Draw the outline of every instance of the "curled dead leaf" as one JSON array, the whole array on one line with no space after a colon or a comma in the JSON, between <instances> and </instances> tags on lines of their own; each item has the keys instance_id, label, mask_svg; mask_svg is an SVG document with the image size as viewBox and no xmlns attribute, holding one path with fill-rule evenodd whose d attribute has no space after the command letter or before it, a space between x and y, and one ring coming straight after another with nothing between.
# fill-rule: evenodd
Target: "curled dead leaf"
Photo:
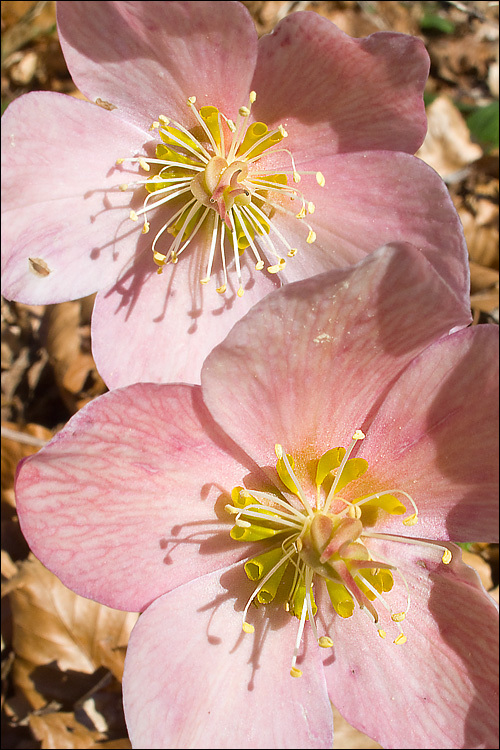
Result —
<instances>
[{"instance_id":1,"label":"curled dead leaf","mask_svg":"<svg viewBox=\"0 0 500 750\"><path fill-rule=\"evenodd\" d=\"M38 710L50 700L64 702L77 700L87 693L95 680L90 677L100 668L112 669L114 675L121 678L126 647L130 633L137 619L137 614L114 610L79 596L68 589L32 555L19 566L14 586L10 586L9 600L12 611L12 646L16 657L13 666L13 680L15 688L22 693L32 707Z\"/></svg>"},{"instance_id":2,"label":"curled dead leaf","mask_svg":"<svg viewBox=\"0 0 500 750\"><path fill-rule=\"evenodd\" d=\"M74 413L90 400L105 392L106 387L96 368L90 349L90 320L93 297L49 306L46 311L43 324L44 342L54 371L55 379L63 399L70 412Z\"/></svg>"},{"instance_id":3,"label":"curled dead leaf","mask_svg":"<svg viewBox=\"0 0 500 750\"><path fill-rule=\"evenodd\" d=\"M424 142L416 155L432 167L444 178L449 177L481 157L483 153L481 147L471 141L470 133L465 121L460 112L450 99L445 96L439 96L427 107L428 131Z\"/></svg>"}]
</instances>

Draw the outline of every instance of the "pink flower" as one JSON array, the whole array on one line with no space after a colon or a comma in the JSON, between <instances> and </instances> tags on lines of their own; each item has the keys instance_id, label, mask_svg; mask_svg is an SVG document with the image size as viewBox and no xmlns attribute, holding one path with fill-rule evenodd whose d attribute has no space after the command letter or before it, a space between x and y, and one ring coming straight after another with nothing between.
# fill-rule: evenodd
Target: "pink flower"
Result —
<instances>
[{"instance_id":1,"label":"pink flower","mask_svg":"<svg viewBox=\"0 0 500 750\"><path fill-rule=\"evenodd\" d=\"M2 120L3 223L3 295L30 304L56 303L98 292L92 321L93 351L98 368L110 388L142 380L198 382L204 358L258 299L282 284L355 263L386 242L402 240L417 245L468 308L468 265L461 225L444 184L435 172L413 156L425 136L426 122L422 96L430 61L421 41L405 35L385 32L354 40L314 12L296 13L284 19L273 33L258 40L252 19L240 2L71 2L58 2L58 29L65 57L75 83L90 102L51 92L32 92L11 103Z\"/></svg>"},{"instance_id":2,"label":"pink flower","mask_svg":"<svg viewBox=\"0 0 500 750\"><path fill-rule=\"evenodd\" d=\"M21 527L34 553L72 589L109 606L143 612L129 642L123 687L127 722L133 747L330 748L333 738L329 698L349 721L388 748L495 747L497 610L452 541L494 539L497 526L497 328L487 325L447 332L465 323L460 303L422 254L408 244L383 247L350 269L336 270L285 287L255 305L205 361L201 386L137 384L106 394L84 407L43 450L23 462L17 476L16 494Z\"/></svg>"}]
</instances>

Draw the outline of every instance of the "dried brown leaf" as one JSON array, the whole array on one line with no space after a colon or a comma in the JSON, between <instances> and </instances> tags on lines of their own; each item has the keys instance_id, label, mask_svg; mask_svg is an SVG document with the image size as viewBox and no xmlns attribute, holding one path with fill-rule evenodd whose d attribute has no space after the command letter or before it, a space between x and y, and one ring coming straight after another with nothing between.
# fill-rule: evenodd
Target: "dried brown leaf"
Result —
<instances>
[{"instance_id":1,"label":"dried brown leaf","mask_svg":"<svg viewBox=\"0 0 500 750\"><path fill-rule=\"evenodd\" d=\"M450 99L445 96L439 96L427 107L428 131L424 142L416 155L438 172L443 178L451 176L481 157L483 152L480 146L472 142L469 130L460 112Z\"/></svg>"},{"instance_id":2,"label":"dried brown leaf","mask_svg":"<svg viewBox=\"0 0 500 750\"><path fill-rule=\"evenodd\" d=\"M77 300L48 307L44 321L45 343L54 372L56 382L67 408L73 413L94 397L105 392L106 387L97 371L90 350L90 339L88 323L89 309L88 300Z\"/></svg>"},{"instance_id":3,"label":"dried brown leaf","mask_svg":"<svg viewBox=\"0 0 500 750\"><path fill-rule=\"evenodd\" d=\"M121 675L125 650L131 630L137 618L136 614L114 610L79 596L68 589L35 558L31 557L20 565L18 584L9 596L12 609L13 624L12 643L16 656L13 671L15 685L25 696L33 707L40 708L47 703L47 696L59 700L77 700L91 687L89 680L83 679L83 675L92 675L98 668L112 664L110 654L114 654L113 672Z\"/></svg>"},{"instance_id":4,"label":"dried brown leaf","mask_svg":"<svg viewBox=\"0 0 500 750\"><path fill-rule=\"evenodd\" d=\"M36 739L40 741L42 750L56 750L62 748L83 750L96 748L95 741L103 739L103 735L99 732L89 729L77 721L73 713L61 712L52 712L39 715L31 714L29 718L29 725Z\"/></svg>"}]
</instances>

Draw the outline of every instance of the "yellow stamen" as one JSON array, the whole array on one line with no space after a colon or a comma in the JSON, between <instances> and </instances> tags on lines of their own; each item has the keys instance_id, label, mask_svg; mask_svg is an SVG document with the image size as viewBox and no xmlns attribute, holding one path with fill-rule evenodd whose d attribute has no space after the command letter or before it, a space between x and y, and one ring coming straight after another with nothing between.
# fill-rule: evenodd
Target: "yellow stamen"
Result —
<instances>
[{"instance_id":1,"label":"yellow stamen","mask_svg":"<svg viewBox=\"0 0 500 750\"><path fill-rule=\"evenodd\" d=\"M332 639L327 636L322 636L318 639L318 643L320 647L325 648L329 648L333 646L334 645Z\"/></svg>"},{"instance_id":2,"label":"yellow stamen","mask_svg":"<svg viewBox=\"0 0 500 750\"><path fill-rule=\"evenodd\" d=\"M452 558L452 554L450 550L449 549L445 549L445 550L442 557L442 561L444 564L448 564L451 562Z\"/></svg>"}]
</instances>

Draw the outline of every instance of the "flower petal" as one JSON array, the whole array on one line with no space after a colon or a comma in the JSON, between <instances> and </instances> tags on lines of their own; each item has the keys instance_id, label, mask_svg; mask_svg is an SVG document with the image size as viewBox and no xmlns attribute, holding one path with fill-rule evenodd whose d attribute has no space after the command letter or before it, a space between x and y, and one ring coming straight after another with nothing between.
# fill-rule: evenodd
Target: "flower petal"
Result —
<instances>
[{"instance_id":1,"label":"flower petal","mask_svg":"<svg viewBox=\"0 0 500 750\"><path fill-rule=\"evenodd\" d=\"M392 642L398 631L388 617L383 616L376 627L358 610L348 620L333 616L331 636L334 641L333 654L324 666L332 702L349 722L387 748L492 748L498 745L498 614L494 602L484 591L474 570L460 562L460 550L448 566L440 562L441 550L371 540L375 556L393 562L404 575L410 588L411 602L409 613L402 624L408 642L397 646ZM387 639L381 639L377 633L379 626L387 630Z\"/></svg>"},{"instance_id":2,"label":"flower petal","mask_svg":"<svg viewBox=\"0 0 500 750\"><path fill-rule=\"evenodd\" d=\"M112 113L87 102L52 92L35 92L22 97L10 104L2 119L2 294L28 304L47 304L82 297L110 284L135 253L140 235L135 227L132 234L128 222L130 195L118 190L118 185L124 182L124 176L115 166L116 159L134 153L150 137L133 126L114 118ZM51 273L40 273L29 257L41 260Z\"/></svg>"},{"instance_id":3,"label":"flower petal","mask_svg":"<svg viewBox=\"0 0 500 750\"><path fill-rule=\"evenodd\" d=\"M420 160L407 154L384 151L341 154L304 164L298 165L298 169L321 171L326 179L325 188L319 187L315 180L304 179L304 195L315 204L315 212L308 219L317 235L316 242L306 249L301 249L287 265L282 275L288 281L294 281L337 267L342 267L358 262L368 253L389 242L405 241L418 247L461 299L465 309L469 310L469 270L467 249L460 220L445 185L437 173ZM298 222L288 222L290 229L296 229ZM296 244L289 235L290 244Z\"/></svg>"},{"instance_id":4,"label":"flower petal","mask_svg":"<svg viewBox=\"0 0 500 750\"><path fill-rule=\"evenodd\" d=\"M378 488L401 488L411 494L419 509L419 523L404 530L406 534L459 541L498 541L498 326L482 325L457 332L435 343L427 349L411 364L394 385L369 428L362 449L362 456L368 460L370 470L352 487L359 497ZM377 531L384 529L401 533L400 521L388 516L377 520ZM351 495L348 490L345 494L349 500Z\"/></svg>"},{"instance_id":5,"label":"flower petal","mask_svg":"<svg viewBox=\"0 0 500 750\"><path fill-rule=\"evenodd\" d=\"M186 98L195 95L201 107L206 104L218 107L229 117L236 118L239 106L246 105L257 53L257 37L254 25L247 11L240 3L172 2L73 2L58 2L57 12L58 29L65 58L74 81L80 90L93 101L98 97L115 105L121 117L145 129L161 114L183 121L187 111Z\"/></svg>"},{"instance_id":6,"label":"flower petal","mask_svg":"<svg viewBox=\"0 0 500 750\"><path fill-rule=\"evenodd\" d=\"M199 383L202 364L209 352L221 341L231 328L253 304L278 286L276 278L262 273L252 273L242 258L243 286L245 290L242 298L237 296L230 276L228 290L224 295L217 294L215 277L207 286L199 284L203 275L201 245L194 241L176 265L167 267L161 276L154 272L151 254L147 252L122 280L109 291L97 294L92 321L93 353L99 371L108 386L114 388L138 381Z\"/></svg>"},{"instance_id":7,"label":"flower petal","mask_svg":"<svg viewBox=\"0 0 500 750\"><path fill-rule=\"evenodd\" d=\"M46 447L23 462L18 471L16 486L17 507L23 532L34 554L69 587L78 593L113 607L132 611L141 610L159 595L184 582L241 558L247 545L234 543L229 536L231 520L224 507L231 491L250 472L259 472L217 427L207 413L198 387L140 384L108 393L85 406Z\"/></svg>"},{"instance_id":8,"label":"flower petal","mask_svg":"<svg viewBox=\"0 0 500 750\"><path fill-rule=\"evenodd\" d=\"M134 629L128 647L123 684L125 713L130 737L134 748L332 748L333 728L331 708L327 698L319 648L311 637L302 648L305 652L302 678L294 679L289 675L298 621L283 610L274 609L272 617L267 617L267 608L253 610L254 634L242 634L242 611L252 587L239 566L199 578L161 597L144 612Z\"/></svg>"},{"instance_id":9,"label":"flower petal","mask_svg":"<svg viewBox=\"0 0 500 750\"><path fill-rule=\"evenodd\" d=\"M299 159L303 152L310 158L331 153L342 153L370 149L385 149L415 153L426 135L426 119L422 96L429 69L429 57L422 42L415 37L389 32L379 32L363 39L352 39L326 19L317 14L306 12L293 14L281 21L271 34L260 38L258 59L252 86L258 94L252 114L270 125L283 123L289 134L287 145Z\"/></svg>"},{"instance_id":10,"label":"flower petal","mask_svg":"<svg viewBox=\"0 0 500 750\"><path fill-rule=\"evenodd\" d=\"M353 432L370 418L395 377L421 350L455 326L465 326L470 320L455 297L420 252L411 246L395 244L378 250L352 269L331 272L287 286L258 303L232 330L223 343L209 355L202 371L202 384L205 403L219 424L260 466L275 465L274 444L279 443L296 458L300 454L304 460L316 459L331 447L349 444Z\"/></svg>"}]
</instances>

